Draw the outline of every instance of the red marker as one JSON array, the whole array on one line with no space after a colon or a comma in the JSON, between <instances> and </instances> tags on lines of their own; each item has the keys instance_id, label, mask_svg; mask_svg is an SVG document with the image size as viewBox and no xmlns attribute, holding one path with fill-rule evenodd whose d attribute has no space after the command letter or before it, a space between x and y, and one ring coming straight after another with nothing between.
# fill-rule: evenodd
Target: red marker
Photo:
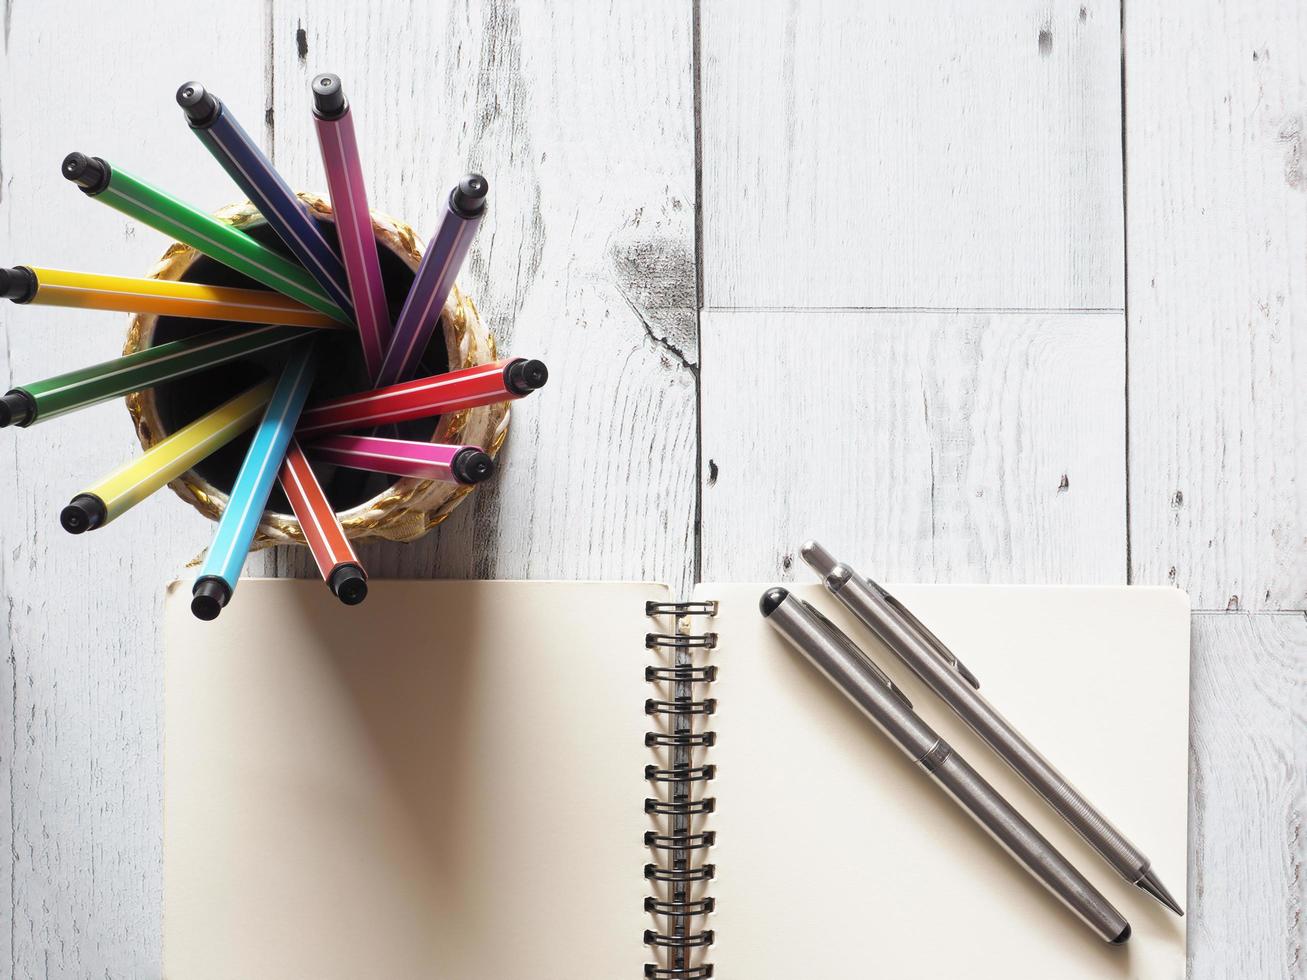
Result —
<instances>
[{"instance_id":1,"label":"red marker","mask_svg":"<svg viewBox=\"0 0 1307 980\"><path fill-rule=\"evenodd\" d=\"M479 447L350 435L337 435L328 437L309 446L309 451L317 459L340 466L408 477L470 484L479 483L493 475L495 467L492 458Z\"/></svg>"},{"instance_id":2,"label":"red marker","mask_svg":"<svg viewBox=\"0 0 1307 980\"><path fill-rule=\"evenodd\" d=\"M303 412L296 433L303 440L343 431L371 428L520 398L543 386L548 378L547 368L542 361L513 358L323 401Z\"/></svg>"},{"instance_id":3,"label":"red marker","mask_svg":"<svg viewBox=\"0 0 1307 980\"><path fill-rule=\"evenodd\" d=\"M361 603L367 594L367 577L358 559L298 442L292 437L279 476L279 481L301 526L307 543L322 575L332 592L346 605Z\"/></svg>"}]
</instances>

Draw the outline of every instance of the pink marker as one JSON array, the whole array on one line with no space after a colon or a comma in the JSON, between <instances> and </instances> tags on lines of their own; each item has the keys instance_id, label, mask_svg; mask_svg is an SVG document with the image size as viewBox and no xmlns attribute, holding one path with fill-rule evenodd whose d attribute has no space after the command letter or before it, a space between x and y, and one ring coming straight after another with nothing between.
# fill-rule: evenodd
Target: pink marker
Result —
<instances>
[{"instance_id":1,"label":"pink marker","mask_svg":"<svg viewBox=\"0 0 1307 980\"><path fill-rule=\"evenodd\" d=\"M337 435L324 438L307 447L307 451L317 459L340 466L407 477L471 484L479 483L494 474L495 465L490 456L478 447L443 444L356 435Z\"/></svg>"},{"instance_id":2,"label":"pink marker","mask_svg":"<svg viewBox=\"0 0 1307 980\"><path fill-rule=\"evenodd\" d=\"M351 113L338 76L322 73L313 79L314 117L342 254L368 376L376 383L391 338L392 328Z\"/></svg>"}]
</instances>

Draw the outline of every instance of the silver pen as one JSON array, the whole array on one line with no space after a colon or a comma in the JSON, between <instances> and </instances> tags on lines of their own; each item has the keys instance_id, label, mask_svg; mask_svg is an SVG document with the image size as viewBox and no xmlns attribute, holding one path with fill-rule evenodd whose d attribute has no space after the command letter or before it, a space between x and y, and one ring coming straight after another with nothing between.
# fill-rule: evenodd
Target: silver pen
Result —
<instances>
[{"instance_id":1,"label":"silver pen","mask_svg":"<svg viewBox=\"0 0 1307 980\"><path fill-rule=\"evenodd\" d=\"M1143 890L1180 916L1183 910L1151 870L1150 860L1081 795L979 692L979 681L935 635L887 591L837 561L818 543L810 540L800 550L804 559L822 578L824 586L994 750L1010 766L1127 881Z\"/></svg>"},{"instance_id":2,"label":"silver pen","mask_svg":"<svg viewBox=\"0 0 1307 980\"><path fill-rule=\"evenodd\" d=\"M872 661L835 626L811 606L779 587L764 592L759 606L765 618L791 644L877 725L890 739L941 786L964 809L1036 879L1104 940L1117 945L1126 943L1132 931L1126 919L1060 853L916 714L909 700Z\"/></svg>"}]
</instances>

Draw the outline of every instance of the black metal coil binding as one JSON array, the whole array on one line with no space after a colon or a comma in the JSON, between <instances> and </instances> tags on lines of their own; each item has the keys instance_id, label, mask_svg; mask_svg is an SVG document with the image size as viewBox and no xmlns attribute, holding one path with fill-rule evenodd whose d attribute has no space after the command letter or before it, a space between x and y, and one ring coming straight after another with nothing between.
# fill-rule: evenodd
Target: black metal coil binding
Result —
<instances>
[{"instance_id":1,"label":"black metal coil binding","mask_svg":"<svg viewBox=\"0 0 1307 980\"><path fill-rule=\"evenodd\" d=\"M661 968L651 964L645 964L644 977L648 980L710 980L714 977L713 964L708 964L687 968Z\"/></svg>"},{"instance_id":2,"label":"black metal coil binding","mask_svg":"<svg viewBox=\"0 0 1307 980\"><path fill-rule=\"evenodd\" d=\"M696 727L696 719L714 715L718 701L706 695L705 688L717 680L718 666L694 663L696 651L711 651L718 645L716 632L690 632L685 625L687 616L715 617L719 606L715 600L679 603L646 602L646 616L675 616L678 622L677 632L647 632L645 649L658 651L671 662L645 666L645 680L657 686L657 695L645 701L645 715L661 717L666 730L645 732L645 746L659 751L660 763L645 765L645 779L663 791L645 799L644 808L659 829L646 831L643 842L653 855L644 868L644 876L659 893L645 898L644 911L655 917L656 927L644 931L644 944L657 951L658 963L645 963L645 980L706 980L713 977L713 964L698 961L702 949L714 944L714 930L692 925L713 913L716 900L696 893L715 877L716 867L705 859L716 838L715 831L695 829L694 818L715 812L716 798L701 794L716 775L716 766L693 758L694 750L712 747L716 742L716 732Z\"/></svg>"}]
</instances>

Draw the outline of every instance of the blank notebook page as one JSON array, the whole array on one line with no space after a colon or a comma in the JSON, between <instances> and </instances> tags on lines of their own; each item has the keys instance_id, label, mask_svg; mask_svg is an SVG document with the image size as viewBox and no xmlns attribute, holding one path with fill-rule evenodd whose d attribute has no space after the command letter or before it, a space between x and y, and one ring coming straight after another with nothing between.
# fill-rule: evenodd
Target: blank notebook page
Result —
<instances>
[{"instance_id":1,"label":"blank notebook page","mask_svg":"<svg viewBox=\"0 0 1307 980\"><path fill-rule=\"evenodd\" d=\"M1002 980L1179 980L1185 973L1185 922L1121 879L941 703L816 585L791 589L833 618L904 689L919 713L1094 883L1133 925L1133 939L1121 948L1103 943L1029 876L763 620L757 604L765 585L705 585L696 591L722 603L712 626L721 639L710 660L718 665L715 762L717 808L708 825L716 831L713 929L718 941L709 953L721 980L854 980L858 978ZM904 586L894 591L979 677L982 692L1152 860L1156 873L1183 905L1186 893L1188 656L1189 622L1186 596L1172 589Z\"/></svg>"},{"instance_id":2,"label":"blank notebook page","mask_svg":"<svg viewBox=\"0 0 1307 980\"><path fill-rule=\"evenodd\" d=\"M345 608L317 581L246 580L218 621L201 624L190 615L188 588L174 582L166 606L165 975L180 980L504 980L634 977L645 961L643 897L645 761L644 601L668 599L663 587L625 584L477 582L377 582L363 607Z\"/></svg>"}]
</instances>

